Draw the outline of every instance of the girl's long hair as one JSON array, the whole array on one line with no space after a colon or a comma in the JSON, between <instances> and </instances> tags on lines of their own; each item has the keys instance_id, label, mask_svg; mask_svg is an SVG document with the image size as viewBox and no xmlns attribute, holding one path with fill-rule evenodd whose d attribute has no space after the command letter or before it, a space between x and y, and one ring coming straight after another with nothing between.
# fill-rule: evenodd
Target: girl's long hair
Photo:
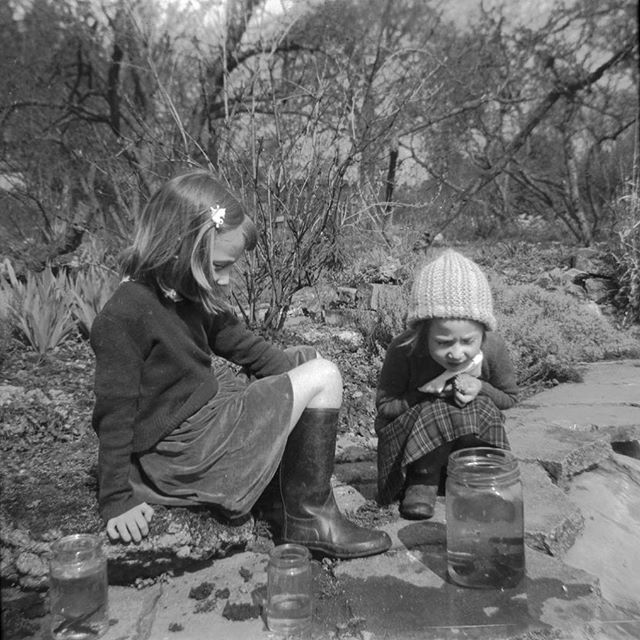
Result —
<instances>
[{"instance_id":1,"label":"girl's long hair","mask_svg":"<svg viewBox=\"0 0 640 640\"><path fill-rule=\"evenodd\" d=\"M240 202L216 176L205 170L194 170L171 179L155 192L142 211L137 221L133 244L122 254L122 276L154 286L166 294L173 292L181 298L200 303L208 312L217 313L228 311L229 306L222 288L215 283L212 252L215 240L211 242L211 234L219 235L241 227L246 250L253 250L257 241L257 231L253 221L249 218ZM212 208L225 208L224 223L217 229L212 220Z\"/></svg>"},{"instance_id":2,"label":"girl's long hair","mask_svg":"<svg viewBox=\"0 0 640 640\"><path fill-rule=\"evenodd\" d=\"M431 319L425 319L421 320L417 320L409 323L407 329L408 334L402 342L397 346L409 346L411 354L418 352L426 353L427 348L429 327Z\"/></svg>"}]
</instances>

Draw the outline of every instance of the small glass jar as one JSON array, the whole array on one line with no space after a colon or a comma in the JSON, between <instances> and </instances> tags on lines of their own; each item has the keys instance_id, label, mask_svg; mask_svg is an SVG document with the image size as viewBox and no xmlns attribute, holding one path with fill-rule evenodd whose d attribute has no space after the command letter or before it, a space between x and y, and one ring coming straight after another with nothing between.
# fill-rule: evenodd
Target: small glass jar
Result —
<instances>
[{"instance_id":1,"label":"small glass jar","mask_svg":"<svg viewBox=\"0 0 640 640\"><path fill-rule=\"evenodd\" d=\"M525 574L523 499L518 462L510 451L487 447L475 447L455 451L449 456L446 486L446 526L448 575L453 582L462 586L480 588L511 588L516 586Z\"/></svg>"},{"instance_id":2,"label":"small glass jar","mask_svg":"<svg viewBox=\"0 0 640 640\"><path fill-rule=\"evenodd\" d=\"M312 615L312 579L311 558L308 549L300 545L292 544L284 544L274 548L270 555L267 571L267 596L266 611L267 625L270 631L280 634L285 635L303 630L310 624Z\"/></svg>"},{"instance_id":3,"label":"small glass jar","mask_svg":"<svg viewBox=\"0 0 640 640\"><path fill-rule=\"evenodd\" d=\"M84 640L101 637L107 630L109 625L108 614L108 590L107 561L102 549L102 543L97 536L86 534L77 534L64 537L53 543L51 548L49 593L51 617L51 633L54 640Z\"/></svg>"}]
</instances>

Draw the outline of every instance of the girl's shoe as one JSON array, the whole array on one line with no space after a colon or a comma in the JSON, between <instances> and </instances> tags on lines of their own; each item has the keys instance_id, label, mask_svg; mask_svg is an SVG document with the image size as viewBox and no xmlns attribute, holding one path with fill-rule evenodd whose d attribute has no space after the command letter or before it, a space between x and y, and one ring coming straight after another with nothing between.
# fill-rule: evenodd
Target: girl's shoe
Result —
<instances>
[{"instance_id":1,"label":"girl's shoe","mask_svg":"<svg viewBox=\"0 0 640 640\"><path fill-rule=\"evenodd\" d=\"M438 485L410 484L406 488L400 506L400 513L403 518L407 519L418 520L429 519L433 516L438 489Z\"/></svg>"}]
</instances>

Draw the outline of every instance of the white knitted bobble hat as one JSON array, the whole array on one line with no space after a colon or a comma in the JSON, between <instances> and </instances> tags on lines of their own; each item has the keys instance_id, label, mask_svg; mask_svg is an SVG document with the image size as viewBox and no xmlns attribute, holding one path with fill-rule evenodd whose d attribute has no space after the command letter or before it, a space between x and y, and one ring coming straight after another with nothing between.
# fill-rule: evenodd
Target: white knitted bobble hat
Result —
<instances>
[{"instance_id":1,"label":"white knitted bobble hat","mask_svg":"<svg viewBox=\"0 0 640 640\"><path fill-rule=\"evenodd\" d=\"M413 284L407 321L412 323L431 318L457 318L474 320L482 324L489 330L495 330L497 323L493 311L492 294L487 278L477 264L453 250L447 250L437 258L423 267L418 273Z\"/></svg>"}]
</instances>

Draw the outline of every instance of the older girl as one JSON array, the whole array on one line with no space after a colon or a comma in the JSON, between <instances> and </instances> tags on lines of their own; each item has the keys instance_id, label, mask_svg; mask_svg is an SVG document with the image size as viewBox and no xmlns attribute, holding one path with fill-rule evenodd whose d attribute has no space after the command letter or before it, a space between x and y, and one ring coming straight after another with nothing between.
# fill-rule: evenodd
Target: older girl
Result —
<instances>
[{"instance_id":1,"label":"older girl","mask_svg":"<svg viewBox=\"0 0 640 640\"><path fill-rule=\"evenodd\" d=\"M238 200L213 174L199 169L171 179L153 195L138 219L134 240L122 263L123 281L94 322L90 340L96 356L94 426L99 439L99 504L110 538L136 542L148 534L154 504L177 505L207 505L232 518L249 512L272 479L279 487L282 506L282 538L337 557L350 558L383 552L391 545L387 534L354 525L338 511L330 484L343 382L337 367L308 348L287 353L249 331L232 312L225 292L232 268L244 252L256 246L257 230ZM230 367L211 366L213 353L239 366L251 376L237 376Z\"/></svg>"}]
</instances>

